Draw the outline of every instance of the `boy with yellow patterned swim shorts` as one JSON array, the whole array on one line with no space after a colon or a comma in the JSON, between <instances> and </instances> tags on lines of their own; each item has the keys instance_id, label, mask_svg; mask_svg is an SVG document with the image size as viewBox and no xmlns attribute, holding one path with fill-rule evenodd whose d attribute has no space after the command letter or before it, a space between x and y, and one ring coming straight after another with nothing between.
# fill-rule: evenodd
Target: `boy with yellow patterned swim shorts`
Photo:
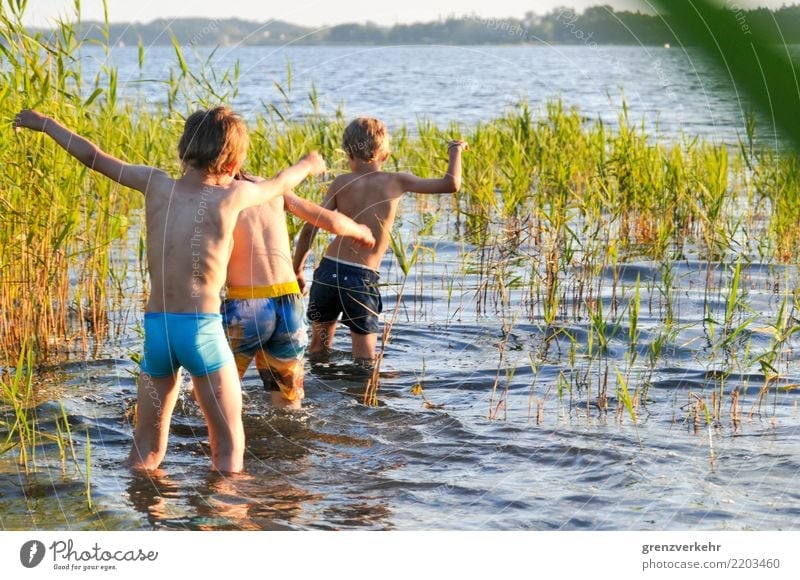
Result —
<instances>
[{"instance_id":1,"label":"boy with yellow patterned swim shorts","mask_svg":"<svg viewBox=\"0 0 800 580\"><path fill-rule=\"evenodd\" d=\"M369 227L358 224L345 215L325 209L290 192L261 205L241 212L234 233L234 245L227 272L227 294L222 306L223 321L241 379L253 359L266 389L270 391L273 407L299 408L304 397L304 355L308 340L303 298L293 270L285 210L315 226L352 239L353 243L365 247L372 247L375 241ZM244 180L257 181L261 178L241 176Z\"/></svg>"}]
</instances>

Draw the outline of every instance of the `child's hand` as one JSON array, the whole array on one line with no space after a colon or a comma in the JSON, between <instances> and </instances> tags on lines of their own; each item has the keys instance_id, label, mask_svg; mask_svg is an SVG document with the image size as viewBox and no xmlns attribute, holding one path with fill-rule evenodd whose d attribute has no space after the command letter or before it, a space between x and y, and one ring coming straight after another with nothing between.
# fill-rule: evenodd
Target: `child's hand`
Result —
<instances>
[{"instance_id":1,"label":"child's hand","mask_svg":"<svg viewBox=\"0 0 800 580\"><path fill-rule=\"evenodd\" d=\"M310 168L309 173L311 175L316 175L324 173L326 170L326 165L324 160L320 154L316 151L313 151L307 155L302 159L308 163Z\"/></svg>"},{"instance_id":2,"label":"child's hand","mask_svg":"<svg viewBox=\"0 0 800 580\"><path fill-rule=\"evenodd\" d=\"M355 242L359 245L371 249L375 246L376 241L373 235L371 230L368 226L361 224L357 224L358 228L358 232L352 236Z\"/></svg>"},{"instance_id":3,"label":"child's hand","mask_svg":"<svg viewBox=\"0 0 800 580\"><path fill-rule=\"evenodd\" d=\"M469 146L467 142L463 140L453 140L448 143L448 152L453 148L457 147L461 151L465 151L469 149Z\"/></svg>"},{"instance_id":4,"label":"child's hand","mask_svg":"<svg viewBox=\"0 0 800 580\"><path fill-rule=\"evenodd\" d=\"M22 111L15 116L13 125L15 132L19 132L22 128L26 128L37 131L44 131L48 120L46 116L32 110L27 109Z\"/></svg>"}]
</instances>

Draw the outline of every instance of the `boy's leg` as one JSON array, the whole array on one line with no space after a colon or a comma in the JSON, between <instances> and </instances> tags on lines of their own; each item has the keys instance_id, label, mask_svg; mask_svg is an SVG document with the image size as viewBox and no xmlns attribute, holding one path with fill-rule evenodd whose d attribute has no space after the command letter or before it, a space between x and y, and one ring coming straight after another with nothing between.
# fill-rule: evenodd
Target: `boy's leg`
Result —
<instances>
[{"instance_id":1,"label":"boy's leg","mask_svg":"<svg viewBox=\"0 0 800 580\"><path fill-rule=\"evenodd\" d=\"M308 347L308 355L314 355L325 354L331 350L338 318L342 311L341 296L338 275L337 264L328 259L323 259L319 266L314 273L314 277L309 294L307 318L311 325L312 330L310 343Z\"/></svg>"},{"instance_id":2,"label":"boy's leg","mask_svg":"<svg viewBox=\"0 0 800 580\"><path fill-rule=\"evenodd\" d=\"M327 322L311 322L312 332L311 341L308 350L309 354L315 354L324 353L330 351L332 347L337 320Z\"/></svg>"},{"instance_id":3,"label":"boy's leg","mask_svg":"<svg viewBox=\"0 0 800 580\"><path fill-rule=\"evenodd\" d=\"M265 387L271 393L271 403L273 407L289 409L301 409L304 394L304 383L303 358L288 360L277 360L264 351L260 351L256 356L256 365Z\"/></svg>"},{"instance_id":4,"label":"boy's leg","mask_svg":"<svg viewBox=\"0 0 800 580\"><path fill-rule=\"evenodd\" d=\"M234 351L234 358L238 374L240 389L241 387L241 381L244 375L253 359L253 355L247 353ZM196 393L196 384L194 380L187 394L193 400L199 403Z\"/></svg>"},{"instance_id":5,"label":"boy's leg","mask_svg":"<svg viewBox=\"0 0 800 580\"><path fill-rule=\"evenodd\" d=\"M205 376L192 377L198 403L205 416L208 427L211 450L212 468L218 471L234 473L242 471L245 440L242 418L242 399L241 388L236 366L232 361L221 368Z\"/></svg>"},{"instance_id":6,"label":"boy's leg","mask_svg":"<svg viewBox=\"0 0 800 580\"><path fill-rule=\"evenodd\" d=\"M377 333L361 334L351 331L352 349L352 354L354 361L360 364L370 365L374 364L376 356L375 354L377 339Z\"/></svg>"},{"instance_id":7,"label":"boy's leg","mask_svg":"<svg viewBox=\"0 0 800 580\"><path fill-rule=\"evenodd\" d=\"M129 465L134 468L153 470L157 468L163 459L166 452L169 429L172 413L178 397L177 374L155 378L146 372L141 371L138 382L136 420L133 445L129 455Z\"/></svg>"},{"instance_id":8,"label":"boy's leg","mask_svg":"<svg viewBox=\"0 0 800 580\"><path fill-rule=\"evenodd\" d=\"M271 391L271 404L274 408L283 409L302 409L302 401L298 399L299 400L292 401L288 400L281 392Z\"/></svg>"}]
</instances>

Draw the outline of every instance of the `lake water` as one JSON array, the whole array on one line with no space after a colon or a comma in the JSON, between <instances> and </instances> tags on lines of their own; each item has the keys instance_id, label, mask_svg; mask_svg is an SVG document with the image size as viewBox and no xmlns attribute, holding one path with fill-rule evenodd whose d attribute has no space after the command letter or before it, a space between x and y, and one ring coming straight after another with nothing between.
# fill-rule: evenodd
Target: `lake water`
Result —
<instances>
[{"instance_id":1,"label":"lake water","mask_svg":"<svg viewBox=\"0 0 800 580\"><path fill-rule=\"evenodd\" d=\"M204 62L209 79L213 69L219 79L239 61L240 69L239 93L230 103L244 114L263 114L270 103L284 109L284 100L275 83L288 90L287 64L291 66L291 112L298 116L312 112L308 96L316 86L321 112L332 115L340 105L348 118L365 115L381 118L393 129L405 124L411 127L421 118L443 125L455 122L471 125L500 116L520 100L528 100L536 110L558 96L588 117L615 124L626 100L631 121L644 121L651 132L671 137L700 135L709 140L734 142L743 131L746 104L726 77L706 66L698 52L663 47L547 46L515 47L480 46L298 47L220 47L214 52L204 47L184 49L187 62L195 72ZM166 101L163 82L169 69L177 67L175 53L172 47L152 47L146 50L143 68L139 68L137 47L123 47L111 52L111 60L119 69L119 82L129 96L140 92L152 104ZM109 59L100 48L85 51L81 60L86 78L92 78ZM773 134L766 123L764 134Z\"/></svg>"},{"instance_id":2,"label":"lake water","mask_svg":"<svg viewBox=\"0 0 800 580\"><path fill-rule=\"evenodd\" d=\"M305 407L295 414L273 411L253 369L245 376L246 475L225 478L210 474L206 428L195 404L181 395L161 475L132 475L123 465L132 436L124 415L135 395L133 352L141 351L141 339L133 329L142 312L133 316L121 338L105 346L96 358L56 366L38 376L43 401L36 410L43 429L51 428L64 403L82 467L88 438L91 445L93 512L86 508L84 480L69 459L64 468L55 444L37 448L38 472L26 477L8 455L0 457L0 529L209 530L340 529L599 530L786 530L800 527L800 494L795 483L800 472L798 397L791 386L800 383L797 338L788 340L780 353L779 379L762 400L757 396L766 379L758 367L738 368L735 362L745 348L767 350L783 295L797 284L797 271L754 261L743 266L742 284L754 319L738 349L716 350L708 319L720 320L725 310L724 289L730 274L728 266L683 259L670 265L677 329L668 338L655 368L635 367L630 379L647 376L647 403L634 424L610 387L607 412L597 407L597 395L602 377L625 371L631 346L628 328L608 328L610 339L605 356L594 357L544 327L540 304L531 304L522 283L501 308L479 306L483 280L474 273L476 250L455 234L444 205L441 221L424 243L433 249L411 273L383 367L378 407L361 404L366 378L344 359L307 366ZM643 119L665 139L680 139L682 133L733 142L742 126L742 105L708 72L694 74L696 59L675 49L580 47L404 47L348 48L219 49L220 71L238 58L242 61L242 87L233 105L247 113L281 100L272 82L285 82L287 60L292 63L294 115L308 113L306 95L314 83L324 113L343 103L346 115L369 114L386 119L393 127L423 118L472 124L498 116L523 97L538 107L558 95L591 118L617 119L623 87L631 119ZM641 279L640 337L632 349L645 351L662 330L666 306L659 286L667 274L661 265L632 260L618 273L600 272L597 299L609 305L615 279L629 290ZM140 77L134 48L114 53L126 91L142 90L152 102L162 98L157 82L131 84ZM392 315L401 276L391 256L383 263L385 316ZM171 49L149 49L142 78L161 78L174 61ZM585 346L591 321L569 316L557 327ZM697 405L699 398L711 403L715 390L724 397L722 418L708 425ZM413 201L405 200L404 227L416 232ZM740 394L738 420L728 408L733 390ZM348 350L347 334L341 330L335 347ZM428 404L412 390L421 384ZM86 57L87 71L98 62ZM504 333L503 320L514 322Z\"/></svg>"}]
</instances>

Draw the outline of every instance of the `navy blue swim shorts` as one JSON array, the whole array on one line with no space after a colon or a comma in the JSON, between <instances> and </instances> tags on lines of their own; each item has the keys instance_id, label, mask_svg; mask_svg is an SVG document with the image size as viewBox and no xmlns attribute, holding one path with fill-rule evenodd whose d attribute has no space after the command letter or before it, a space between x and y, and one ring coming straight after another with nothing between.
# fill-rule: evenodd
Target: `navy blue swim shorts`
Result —
<instances>
[{"instance_id":1,"label":"navy blue swim shorts","mask_svg":"<svg viewBox=\"0 0 800 580\"><path fill-rule=\"evenodd\" d=\"M341 322L354 333L364 335L377 333L379 328L378 316L382 310L382 303L378 287L379 273L371 269L325 257L315 271L310 292L307 316L310 322L332 322L342 315Z\"/></svg>"}]
</instances>

